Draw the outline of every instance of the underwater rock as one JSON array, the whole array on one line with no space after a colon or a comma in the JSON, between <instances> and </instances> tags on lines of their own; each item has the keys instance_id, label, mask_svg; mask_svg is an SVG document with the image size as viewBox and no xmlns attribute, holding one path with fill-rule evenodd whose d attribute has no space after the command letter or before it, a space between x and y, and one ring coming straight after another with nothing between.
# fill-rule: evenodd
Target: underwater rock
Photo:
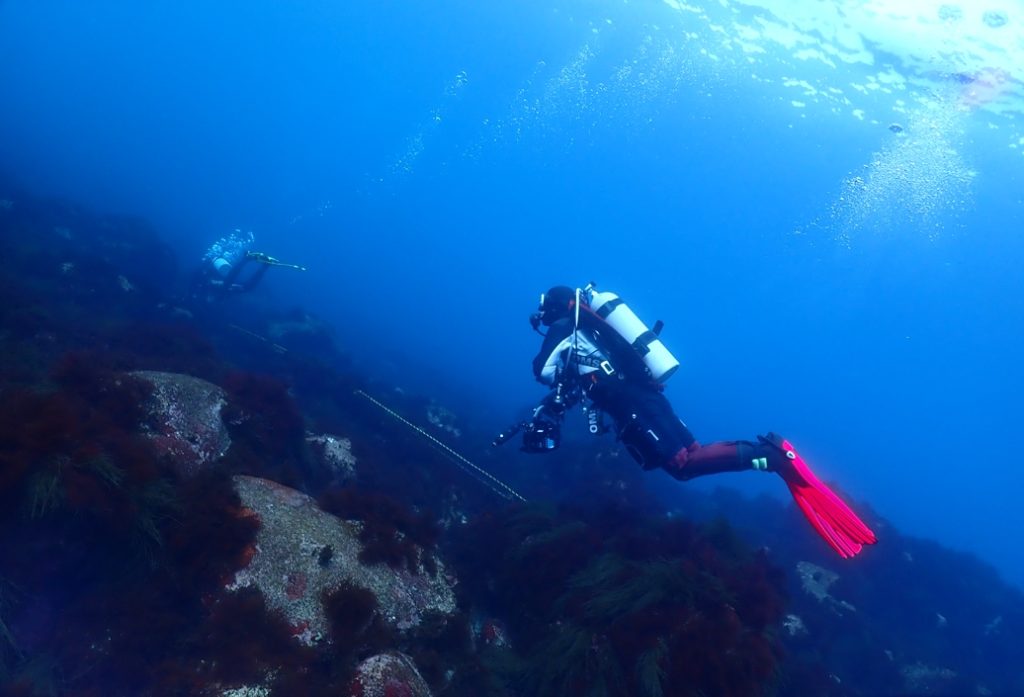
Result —
<instances>
[{"instance_id":1,"label":"underwater rock","mask_svg":"<svg viewBox=\"0 0 1024 697\"><path fill-rule=\"evenodd\" d=\"M355 469L356 459L351 451L351 443L349 439L326 434L319 435L307 434L306 440L314 457L326 472L330 472L332 481L337 484L345 483L354 479L356 473Z\"/></svg>"},{"instance_id":2,"label":"underwater rock","mask_svg":"<svg viewBox=\"0 0 1024 697\"><path fill-rule=\"evenodd\" d=\"M118 306L117 295L122 291L118 276L123 276L138 292L138 301L153 302L173 289L177 272L177 261L172 247L164 242L153 227L141 220L128 217L97 215L72 202L18 196L1 195L0 200L0 224L12 239L5 250L9 268L18 268L18 276L36 278L42 289L63 302L72 292L79 306L85 299L91 312L115 314L125 308ZM66 262L71 262L79 274L59 285L52 284L56 271Z\"/></svg>"},{"instance_id":3,"label":"underwater rock","mask_svg":"<svg viewBox=\"0 0 1024 697\"><path fill-rule=\"evenodd\" d=\"M838 574L806 561L800 561L796 566L802 589L821 603L830 607L838 614L848 611L856 612L856 608L850 603L837 599L830 594L828 589L840 578Z\"/></svg>"},{"instance_id":4,"label":"underwater rock","mask_svg":"<svg viewBox=\"0 0 1024 697\"><path fill-rule=\"evenodd\" d=\"M336 342L335 328L325 320L299 307L284 313L272 313L261 320L261 332L267 341L284 350L301 354L304 358L321 361L336 367L348 364L349 359L339 348Z\"/></svg>"},{"instance_id":5,"label":"underwater rock","mask_svg":"<svg viewBox=\"0 0 1024 697\"><path fill-rule=\"evenodd\" d=\"M270 697L271 693L271 688L260 686L244 686L237 688L225 689L220 692L220 697Z\"/></svg>"},{"instance_id":6,"label":"underwater rock","mask_svg":"<svg viewBox=\"0 0 1024 697\"><path fill-rule=\"evenodd\" d=\"M500 620L493 618L479 618L472 623L474 641L481 646L492 646L502 648L510 646L507 627Z\"/></svg>"},{"instance_id":7,"label":"underwater rock","mask_svg":"<svg viewBox=\"0 0 1024 697\"><path fill-rule=\"evenodd\" d=\"M427 409L427 419L430 424L439 429L448 433L457 438L461 436L461 430L457 425L457 416L451 411L441 405L433 399Z\"/></svg>"},{"instance_id":8,"label":"underwater rock","mask_svg":"<svg viewBox=\"0 0 1024 697\"><path fill-rule=\"evenodd\" d=\"M130 282L126 277L122 275L118 275L117 279L117 283L120 288L125 292L134 292L136 289L135 285Z\"/></svg>"},{"instance_id":9,"label":"underwater rock","mask_svg":"<svg viewBox=\"0 0 1024 697\"><path fill-rule=\"evenodd\" d=\"M998 633L1003 623L1003 618L1000 614L984 626L984 636L989 636Z\"/></svg>"},{"instance_id":10,"label":"underwater rock","mask_svg":"<svg viewBox=\"0 0 1024 697\"><path fill-rule=\"evenodd\" d=\"M373 656L363 661L357 668L357 675L353 680L350 692L351 697L430 697L432 693L410 658L403 654L395 652Z\"/></svg>"},{"instance_id":11,"label":"underwater rock","mask_svg":"<svg viewBox=\"0 0 1024 697\"><path fill-rule=\"evenodd\" d=\"M333 326L321 318L301 309L294 309L269 321L267 327L268 336L277 341L286 340L290 337L318 337L318 339L329 343L333 340L334 330Z\"/></svg>"},{"instance_id":12,"label":"underwater rock","mask_svg":"<svg viewBox=\"0 0 1024 697\"><path fill-rule=\"evenodd\" d=\"M792 614L787 614L782 623L789 637L794 637L807 635L808 631L803 621L798 615Z\"/></svg>"},{"instance_id":13,"label":"underwater rock","mask_svg":"<svg viewBox=\"0 0 1024 697\"><path fill-rule=\"evenodd\" d=\"M318 508L314 499L302 493L268 480L241 475L234 477L235 487L244 506L256 513L261 523L250 561L226 587L231 591L255 585L261 590L269 607L281 611L290 623L294 634L302 643L313 645L326 639L328 627L322 596L346 583L366 588L377 598L382 618L388 625L401 631L417 626L427 611L450 614L455 611L455 598L442 564L436 561L437 573L431 575L394 569L384 564L364 565L358 561L362 546L359 540L362 522L342 520Z\"/></svg>"},{"instance_id":14,"label":"underwater rock","mask_svg":"<svg viewBox=\"0 0 1024 697\"><path fill-rule=\"evenodd\" d=\"M151 371L138 371L130 374L154 384L153 397L146 407L150 422L145 431L160 453L169 456L182 476L194 476L207 465L223 456L231 446L231 440L221 417L222 410L226 403L225 393L221 388L208 382L188 375Z\"/></svg>"},{"instance_id":15,"label":"underwater rock","mask_svg":"<svg viewBox=\"0 0 1024 697\"><path fill-rule=\"evenodd\" d=\"M900 672L904 682L904 688L908 694L949 694L948 689L951 683L957 676L956 672L947 668L940 668L918 662L901 668Z\"/></svg>"}]
</instances>

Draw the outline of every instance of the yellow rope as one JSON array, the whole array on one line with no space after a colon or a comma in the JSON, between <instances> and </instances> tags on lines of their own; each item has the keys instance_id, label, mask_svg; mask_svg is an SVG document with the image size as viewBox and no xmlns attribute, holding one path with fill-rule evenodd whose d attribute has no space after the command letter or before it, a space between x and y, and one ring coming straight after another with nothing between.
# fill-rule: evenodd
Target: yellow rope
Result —
<instances>
[{"instance_id":1,"label":"yellow rope","mask_svg":"<svg viewBox=\"0 0 1024 697\"><path fill-rule=\"evenodd\" d=\"M363 397L397 420L423 436L456 460L461 465L468 468L474 473L479 476L485 485L500 496L525 502L526 499L510 487L454 450L422 428L411 422L373 397L361 390L356 390L355 394Z\"/></svg>"},{"instance_id":2,"label":"yellow rope","mask_svg":"<svg viewBox=\"0 0 1024 697\"><path fill-rule=\"evenodd\" d=\"M275 352L283 354L289 351L284 347L271 341L265 337L234 324L229 324L228 326L233 329L256 339L270 346Z\"/></svg>"}]
</instances>

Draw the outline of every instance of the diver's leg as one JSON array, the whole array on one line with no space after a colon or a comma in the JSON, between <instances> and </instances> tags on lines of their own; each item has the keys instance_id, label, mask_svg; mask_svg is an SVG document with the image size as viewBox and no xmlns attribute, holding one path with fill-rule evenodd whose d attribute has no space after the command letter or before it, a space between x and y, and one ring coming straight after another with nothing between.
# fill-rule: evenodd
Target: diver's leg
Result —
<instances>
[{"instance_id":1,"label":"diver's leg","mask_svg":"<svg viewBox=\"0 0 1024 697\"><path fill-rule=\"evenodd\" d=\"M665 469L675 478L685 480L709 474L752 469L777 473L784 481L798 507L819 535L842 557L852 557L861 551L863 545L876 543L876 538L873 532L832 490L818 479L788 441L773 433L758 437L758 442L742 441L716 442L703 447L694 443L678 452Z\"/></svg>"},{"instance_id":2,"label":"diver's leg","mask_svg":"<svg viewBox=\"0 0 1024 697\"><path fill-rule=\"evenodd\" d=\"M663 468L676 479L685 480L709 474L753 469L755 457L777 457L777 452L762 452L756 443L745 441L727 441L701 446L688 428L676 415L670 403L660 390L650 385L612 379L597 383L588 393L597 407L609 414L617 425L619 438L633 457L646 469Z\"/></svg>"},{"instance_id":3,"label":"diver's leg","mask_svg":"<svg viewBox=\"0 0 1024 697\"><path fill-rule=\"evenodd\" d=\"M620 383L609 388L591 390L596 405L611 415L619 427L619 437L629 452L645 469L662 468L675 478L685 480L705 475L753 469L774 472L784 480L800 510L821 537L842 557L853 557L866 545L876 542L875 534L843 501L814 475L788 441L773 433L758 437L757 441L724 441L701 446L678 418L661 392L646 386L634 386Z\"/></svg>"},{"instance_id":4,"label":"diver's leg","mask_svg":"<svg viewBox=\"0 0 1024 697\"><path fill-rule=\"evenodd\" d=\"M243 257L231 266L228 272L223 279L223 284L225 289L231 289L236 282L242 270L249 261L248 257Z\"/></svg>"},{"instance_id":5,"label":"diver's leg","mask_svg":"<svg viewBox=\"0 0 1024 697\"><path fill-rule=\"evenodd\" d=\"M265 263L261 263L257 271L250 276L249 279L242 284L241 289L246 292L250 291L258 285L270 267L270 265Z\"/></svg>"},{"instance_id":6,"label":"diver's leg","mask_svg":"<svg viewBox=\"0 0 1024 697\"><path fill-rule=\"evenodd\" d=\"M684 423L677 417L668 401L660 391L648 385L637 385L624 381L614 381L590 392L596 406L611 416L617 427L618 437L632 457L646 469L662 468L678 452L693 443L695 439Z\"/></svg>"},{"instance_id":7,"label":"diver's leg","mask_svg":"<svg viewBox=\"0 0 1024 697\"><path fill-rule=\"evenodd\" d=\"M701 445L695 441L677 452L663 467L673 477L680 480L687 480L706 475L755 469L755 460L768 456L776 457L771 453L762 453L754 443L747 441L724 441Z\"/></svg>"}]
</instances>

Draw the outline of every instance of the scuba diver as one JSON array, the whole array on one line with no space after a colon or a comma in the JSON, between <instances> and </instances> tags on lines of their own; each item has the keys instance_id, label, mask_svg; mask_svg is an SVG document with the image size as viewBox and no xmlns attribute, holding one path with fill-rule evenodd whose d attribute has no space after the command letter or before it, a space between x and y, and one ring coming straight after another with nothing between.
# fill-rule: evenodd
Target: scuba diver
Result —
<instances>
[{"instance_id":1,"label":"scuba diver","mask_svg":"<svg viewBox=\"0 0 1024 697\"><path fill-rule=\"evenodd\" d=\"M582 402L591 434L603 432L602 413L611 417L618 437L632 457L646 470L661 468L680 481L710 474L750 470L774 472L784 480L801 511L818 533L840 556L847 558L858 554L864 545L876 543L875 535L852 510L816 477L788 441L774 433L758 436L756 441L726 441L701 445L674 412L663 392L663 384L680 365L660 340L661 321L649 330L615 293L599 292L592 283L582 290L557 285L541 296L539 311L530 317L533 328L545 337L540 351L532 362L535 378L552 389L535 409L530 420L512 426L496 438L493 445L500 445L522 430L524 452L550 452L560 445L560 426L567 410ZM540 330L541 324L549 329L545 335Z\"/></svg>"},{"instance_id":2,"label":"scuba diver","mask_svg":"<svg viewBox=\"0 0 1024 697\"><path fill-rule=\"evenodd\" d=\"M250 249L254 241L253 233L235 229L229 236L222 238L213 244L203 256L202 265L193 278L190 295L194 298L211 302L231 295L250 291L258 285L271 266L277 266L305 271L305 267L283 263L271 256ZM253 263L259 264L258 268L243 280L242 271Z\"/></svg>"}]
</instances>

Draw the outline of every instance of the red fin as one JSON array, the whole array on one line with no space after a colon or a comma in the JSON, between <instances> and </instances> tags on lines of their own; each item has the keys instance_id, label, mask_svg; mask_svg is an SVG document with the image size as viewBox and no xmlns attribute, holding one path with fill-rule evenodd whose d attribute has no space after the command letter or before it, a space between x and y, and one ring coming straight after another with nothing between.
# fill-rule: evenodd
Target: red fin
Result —
<instances>
[{"instance_id":1,"label":"red fin","mask_svg":"<svg viewBox=\"0 0 1024 697\"><path fill-rule=\"evenodd\" d=\"M847 558L854 556L862 550L863 545L876 543L877 539L873 532L836 494L817 478L788 442L784 440L783 449L794 454L790 462L793 467L779 473L785 480L796 503L813 527L840 556Z\"/></svg>"}]
</instances>

